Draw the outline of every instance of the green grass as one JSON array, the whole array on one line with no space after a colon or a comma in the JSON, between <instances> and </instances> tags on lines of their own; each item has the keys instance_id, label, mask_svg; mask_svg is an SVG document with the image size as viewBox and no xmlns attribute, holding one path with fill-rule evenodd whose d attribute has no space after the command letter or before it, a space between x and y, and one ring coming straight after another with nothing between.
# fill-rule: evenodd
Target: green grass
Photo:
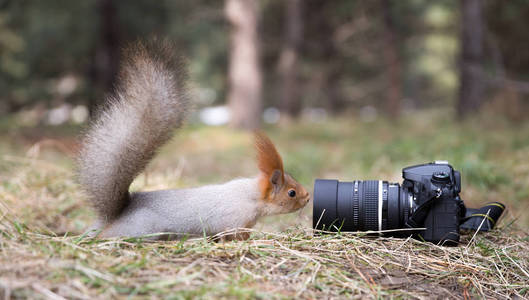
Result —
<instances>
[{"instance_id":1,"label":"green grass","mask_svg":"<svg viewBox=\"0 0 529 300\"><path fill-rule=\"evenodd\" d=\"M95 218L74 180L72 156L76 148L74 136L79 128L24 128L3 120L10 126L0 127L0 298L95 298L249 298L275 299L304 298L350 298L355 296L407 298L452 297L529 298L529 236L527 230L529 223L529 124L511 124L498 119L483 117L460 124L438 117L442 113L435 111L406 117L396 124L380 120L374 123L363 123L353 120L339 119L317 124L303 122L265 128L283 156L287 170L311 191L314 178L361 179L383 179L401 183L401 169L406 166L440 159L449 160L463 175L463 197L469 206L478 206L490 201L501 201L509 207L495 231L484 234L464 233L460 247L442 247L414 240L370 237L360 234L313 235L310 227L312 220L310 205L299 213L267 218L257 223L249 241L218 243L205 239L164 242L149 242L138 239L91 240L82 234ZM190 125L182 130L133 184L133 190L187 187L223 181L256 173L250 134L229 129Z\"/></svg>"}]
</instances>

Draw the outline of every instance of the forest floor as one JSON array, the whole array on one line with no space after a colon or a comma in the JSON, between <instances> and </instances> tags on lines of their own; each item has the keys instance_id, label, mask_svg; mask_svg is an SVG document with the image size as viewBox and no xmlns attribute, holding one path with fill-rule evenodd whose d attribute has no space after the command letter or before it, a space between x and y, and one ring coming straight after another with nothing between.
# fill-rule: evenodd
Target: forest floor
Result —
<instances>
[{"instance_id":1,"label":"forest floor","mask_svg":"<svg viewBox=\"0 0 529 300\"><path fill-rule=\"evenodd\" d=\"M77 147L76 137L79 127L52 127L26 128L8 120L0 120L0 298L80 298L213 298L350 298L354 297L441 298L529 298L529 123L512 124L486 116L457 125L433 112L424 112L394 124L381 120L371 123L342 119L318 123L303 122L266 128L284 158L286 169L311 191L314 178L359 179L382 179L401 183L401 169L405 166L437 160L449 160L463 175L463 198L468 206L476 207L490 201L504 202L508 208L495 230L488 233L464 233L459 247L444 247L411 239L368 237L361 233L314 235L310 227L312 222L311 203L299 213L263 219L253 230L250 240L217 243L205 238L171 241L150 242L139 239L94 239L86 237L85 231L95 217L75 181L73 157ZM132 190L147 190L196 186L256 174L250 134L221 127L214 128L190 125L182 130L133 184Z\"/></svg>"}]
</instances>

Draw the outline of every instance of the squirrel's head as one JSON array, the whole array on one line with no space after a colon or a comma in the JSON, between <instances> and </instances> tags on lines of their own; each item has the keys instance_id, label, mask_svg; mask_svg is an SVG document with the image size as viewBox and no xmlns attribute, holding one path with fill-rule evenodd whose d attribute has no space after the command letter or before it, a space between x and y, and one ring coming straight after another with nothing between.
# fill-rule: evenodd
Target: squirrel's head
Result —
<instances>
[{"instance_id":1,"label":"squirrel's head","mask_svg":"<svg viewBox=\"0 0 529 300\"><path fill-rule=\"evenodd\" d=\"M259 179L259 185L261 196L266 208L266 214L277 214L293 212L305 206L310 201L310 195L303 186L299 183L289 174L284 172L282 159L270 139L263 132L255 131L255 146L257 153L257 161L260 172Z\"/></svg>"}]
</instances>

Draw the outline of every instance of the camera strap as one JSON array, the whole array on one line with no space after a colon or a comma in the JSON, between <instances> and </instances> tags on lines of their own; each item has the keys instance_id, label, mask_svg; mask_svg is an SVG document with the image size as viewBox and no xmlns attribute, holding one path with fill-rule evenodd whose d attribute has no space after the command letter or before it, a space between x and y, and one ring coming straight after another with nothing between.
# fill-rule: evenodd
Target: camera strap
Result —
<instances>
[{"instance_id":1,"label":"camera strap","mask_svg":"<svg viewBox=\"0 0 529 300\"><path fill-rule=\"evenodd\" d=\"M416 209L409 217L405 225L409 228L415 228L422 227L423 224L430 210L430 209L434 202L437 198L435 195L430 195L429 199L419 206Z\"/></svg>"},{"instance_id":2,"label":"camera strap","mask_svg":"<svg viewBox=\"0 0 529 300\"><path fill-rule=\"evenodd\" d=\"M492 202L478 209L467 208L466 210L465 217L461 221L463 222L460 226L461 229L474 230L487 231L492 230L496 223L505 209L505 205L501 203L497 202Z\"/></svg>"}]
</instances>

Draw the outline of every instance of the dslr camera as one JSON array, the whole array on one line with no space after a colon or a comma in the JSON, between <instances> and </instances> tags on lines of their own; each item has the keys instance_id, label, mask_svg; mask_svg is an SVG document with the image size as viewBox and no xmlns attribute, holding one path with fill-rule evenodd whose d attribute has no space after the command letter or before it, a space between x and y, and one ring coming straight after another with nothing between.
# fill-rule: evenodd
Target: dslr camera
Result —
<instances>
[{"instance_id":1,"label":"dslr camera","mask_svg":"<svg viewBox=\"0 0 529 300\"><path fill-rule=\"evenodd\" d=\"M457 245L460 238L460 229L487 231L492 229L506 207L502 204L497 202L490 203L479 209L466 208L459 195L461 191L461 174L445 161L436 162L406 167L402 171L404 181L401 185L380 180L341 182L337 180L316 179L314 186L313 228L325 231L375 231L389 236L406 237L411 235L415 238L434 243L445 245Z\"/></svg>"}]
</instances>

